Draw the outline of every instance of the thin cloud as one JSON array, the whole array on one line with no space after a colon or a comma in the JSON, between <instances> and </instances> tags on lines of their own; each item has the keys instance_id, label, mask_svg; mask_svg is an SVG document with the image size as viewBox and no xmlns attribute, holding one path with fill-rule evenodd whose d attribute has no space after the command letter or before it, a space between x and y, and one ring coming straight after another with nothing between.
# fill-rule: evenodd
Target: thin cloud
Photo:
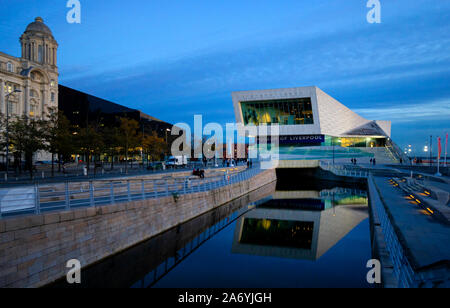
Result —
<instances>
[{"instance_id":1,"label":"thin cloud","mask_svg":"<svg viewBox=\"0 0 450 308\"><path fill-rule=\"evenodd\" d=\"M389 120L396 123L405 122L414 122L424 120L432 121L437 120L443 120L448 119L450 122L450 99L445 99L427 103L425 102L412 104L408 103L399 104L399 105L371 108L367 108L353 109L360 115L369 119L380 120Z\"/></svg>"}]
</instances>

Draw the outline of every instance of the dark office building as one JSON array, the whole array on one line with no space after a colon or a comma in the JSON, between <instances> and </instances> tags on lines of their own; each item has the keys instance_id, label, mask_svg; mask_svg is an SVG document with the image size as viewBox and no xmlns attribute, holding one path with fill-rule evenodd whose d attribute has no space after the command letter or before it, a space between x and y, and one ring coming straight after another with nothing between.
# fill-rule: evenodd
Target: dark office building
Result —
<instances>
[{"instance_id":1,"label":"dark office building","mask_svg":"<svg viewBox=\"0 0 450 308\"><path fill-rule=\"evenodd\" d=\"M133 119L139 122L142 130L149 134L154 131L162 138L170 137L170 133L166 130L172 128L172 124L167 123L150 116L138 110L129 108L85 93L60 85L59 84L58 104L59 108L70 121L74 127L86 127L88 123L96 123L100 125L111 126L115 126L119 125L119 117L127 117Z\"/></svg>"}]
</instances>

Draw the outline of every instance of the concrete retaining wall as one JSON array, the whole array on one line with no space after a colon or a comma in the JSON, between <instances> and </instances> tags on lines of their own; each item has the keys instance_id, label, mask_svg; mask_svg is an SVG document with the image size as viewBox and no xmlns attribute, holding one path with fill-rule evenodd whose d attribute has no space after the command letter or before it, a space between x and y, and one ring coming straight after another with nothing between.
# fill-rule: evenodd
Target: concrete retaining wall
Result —
<instances>
[{"instance_id":1,"label":"concrete retaining wall","mask_svg":"<svg viewBox=\"0 0 450 308\"><path fill-rule=\"evenodd\" d=\"M62 212L0 220L0 287L37 287L42 286L66 275L67 270L65 266L67 261L74 258L79 260L83 267L89 265L132 246L160 233L200 215L276 180L275 170L266 170L249 180L217 189L212 191L179 196L177 201L172 197L145 200Z\"/></svg>"},{"instance_id":2,"label":"concrete retaining wall","mask_svg":"<svg viewBox=\"0 0 450 308\"><path fill-rule=\"evenodd\" d=\"M155 276L153 271L159 267L157 277L162 274L161 265L169 259L181 261L184 256L184 251L190 251L199 245L198 236L203 233L205 237L211 233L206 231L211 228L215 230L214 226L222 220L237 212L244 213L249 210L248 205L270 196L275 192L276 182L273 182L199 216L138 244L132 247L85 268L82 271L82 285L69 285L64 277L47 287L54 288L78 287L83 288L121 288L134 285L141 280L141 287L146 288L154 281ZM153 272L152 278L147 277ZM230 220L231 225L235 223Z\"/></svg>"},{"instance_id":3,"label":"concrete retaining wall","mask_svg":"<svg viewBox=\"0 0 450 308\"><path fill-rule=\"evenodd\" d=\"M385 236L382 229L380 218L376 210L376 206L383 206L378 192L371 176L368 179L369 210L372 252L373 258L379 260L381 264L381 283L384 288L398 288L398 281L394 273L394 266L391 261L391 257L385 240Z\"/></svg>"}]
</instances>

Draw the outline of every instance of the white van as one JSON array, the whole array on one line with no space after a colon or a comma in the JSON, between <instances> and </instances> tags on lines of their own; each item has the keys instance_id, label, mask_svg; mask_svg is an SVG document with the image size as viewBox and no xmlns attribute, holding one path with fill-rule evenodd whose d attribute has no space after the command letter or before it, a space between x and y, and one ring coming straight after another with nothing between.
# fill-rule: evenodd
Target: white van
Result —
<instances>
[{"instance_id":1,"label":"white van","mask_svg":"<svg viewBox=\"0 0 450 308\"><path fill-rule=\"evenodd\" d=\"M182 167L187 165L188 163L187 158L184 154L183 156L170 156L165 163L166 166L169 167L175 168L176 167Z\"/></svg>"}]
</instances>

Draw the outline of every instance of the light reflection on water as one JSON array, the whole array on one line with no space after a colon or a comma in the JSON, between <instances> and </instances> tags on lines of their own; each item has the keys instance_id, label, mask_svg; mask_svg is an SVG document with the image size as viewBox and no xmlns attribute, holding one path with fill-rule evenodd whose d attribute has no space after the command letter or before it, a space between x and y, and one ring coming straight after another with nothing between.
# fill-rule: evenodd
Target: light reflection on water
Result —
<instances>
[{"instance_id":1,"label":"light reflection on water","mask_svg":"<svg viewBox=\"0 0 450 308\"><path fill-rule=\"evenodd\" d=\"M236 222L228 226L201 247L180 265L156 283L154 287L369 287L365 280L367 270L365 266L371 255L366 191L341 188L334 188L317 191L276 191L269 199L259 203L255 208L239 217Z\"/></svg>"},{"instance_id":2,"label":"light reflection on water","mask_svg":"<svg viewBox=\"0 0 450 308\"><path fill-rule=\"evenodd\" d=\"M366 192L358 189L331 187L302 190L284 190L274 185L234 201L105 260L83 270L83 287L163 287L198 288L231 287L238 288L255 287L370 287L365 279L367 273L366 264L371 257L371 251ZM51 286L58 287L67 287L63 279Z\"/></svg>"}]
</instances>

